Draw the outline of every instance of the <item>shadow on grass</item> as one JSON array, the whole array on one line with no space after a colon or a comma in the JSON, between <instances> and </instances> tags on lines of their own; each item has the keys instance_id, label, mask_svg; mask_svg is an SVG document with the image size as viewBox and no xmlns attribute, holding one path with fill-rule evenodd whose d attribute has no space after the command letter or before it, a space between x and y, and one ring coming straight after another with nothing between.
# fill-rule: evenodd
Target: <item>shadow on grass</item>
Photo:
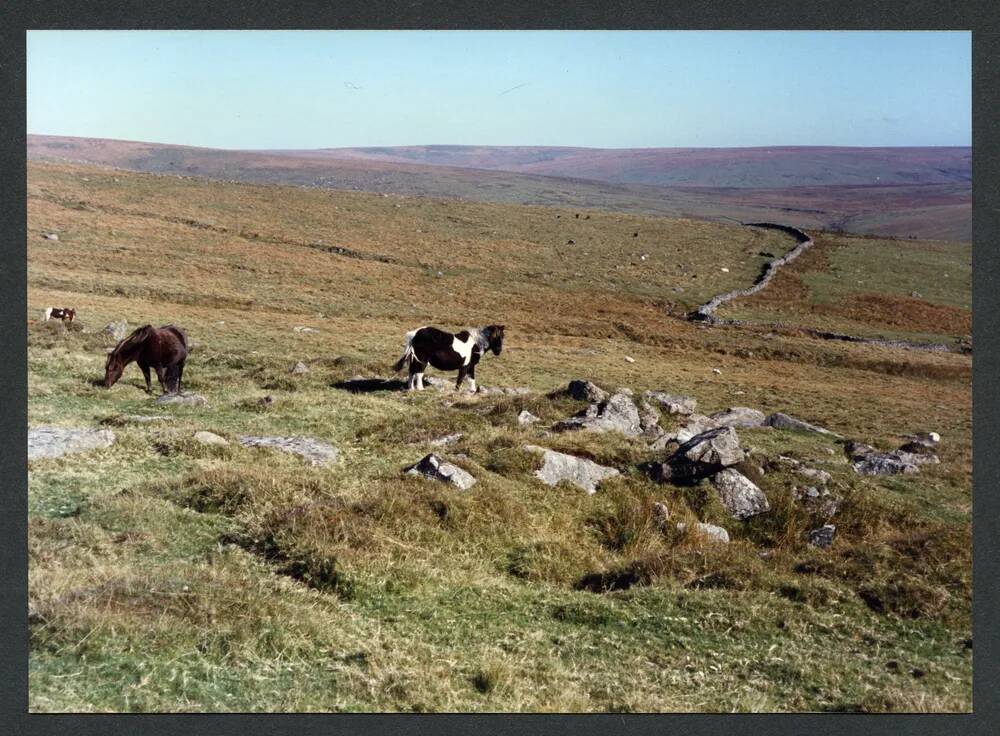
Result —
<instances>
[{"instance_id":1,"label":"shadow on grass","mask_svg":"<svg viewBox=\"0 0 1000 736\"><path fill-rule=\"evenodd\" d=\"M406 387L406 382L399 379L385 379L376 377L374 378L355 378L336 382L330 385L335 388L348 391L354 393L367 393L379 391L403 391Z\"/></svg>"}]
</instances>

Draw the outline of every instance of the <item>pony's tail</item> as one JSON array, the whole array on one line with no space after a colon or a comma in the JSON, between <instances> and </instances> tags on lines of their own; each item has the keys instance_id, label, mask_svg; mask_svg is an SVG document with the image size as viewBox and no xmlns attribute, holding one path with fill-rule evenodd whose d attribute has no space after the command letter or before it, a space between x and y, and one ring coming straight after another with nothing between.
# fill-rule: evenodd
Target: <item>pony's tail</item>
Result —
<instances>
[{"instance_id":1,"label":"pony's tail","mask_svg":"<svg viewBox=\"0 0 1000 736\"><path fill-rule=\"evenodd\" d=\"M404 344L404 351L399 360L394 365L392 370L395 372L399 372L414 358L414 351L412 345L413 340L416 334L417 330L414 330L407 333Z\"/></svg>"}]
</instances>

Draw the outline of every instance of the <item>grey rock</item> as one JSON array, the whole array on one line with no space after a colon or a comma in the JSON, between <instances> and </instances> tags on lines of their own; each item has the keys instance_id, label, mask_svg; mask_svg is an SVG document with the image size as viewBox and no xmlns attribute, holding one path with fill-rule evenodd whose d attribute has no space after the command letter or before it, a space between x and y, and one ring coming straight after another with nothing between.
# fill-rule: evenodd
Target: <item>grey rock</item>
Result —
<instances>
[{"instance_id":1,"label":"grey rock","mask_svg":"<svg viewBox=\"0 0 1000 736\"><path fill-rule=\"evenodd\" d=\"M222 446L227 446L230 444L228 440L212 432L202 430L195 433L192 437L199 443L207 445Z\"/></svg>"},{"instance_id":2,"label":"grey rock","mask_svg":"<svg viewBox=\"0 0 1000 736\"><path fill-rule=\"evenodd\" d=\"M858 474L869 476L903 474L911 474L919 472L919 467L914 463L905 460L897 454L889 453L873 452L853 461L852 466Z\"/></svg>"},{"instance_id":3,"label":"grey rock","mask_svg":"<svg viewBox=\"0 0 1000 736\"><path fill-rule=\"evenodd\" d=\"M644 399L655 406L659 406L663 410L670 414L690 415L694 413L698 402L692 397L670 394L660 391L646 391L643 395Z\"/></svg>"},{"instance_id":4,"label":"grey rock","mask_svg":"<svg viewBox=\"0 0 1000 736\"><path fill-rule=\"evenodd\" d=\"M58 234L52 232L43 234L43 238L50 241L59 241L59 237Z\"/></svg>"},{"instance_id":5,"label":"grey rock","mask_svg":"<svg viewBox=\"0 0 1000 736\"><path fill-rule=\"evenodd\" d=\"M49 427L38 427L28 429L28 460L55 458L65 455L109 447L115 442L117 436L110 430L104 429Z\"/></svg>"},{"instance_id":6,"label":"grey rock","mask_svg":"<svg viewBox=\"0 0 1000 736\"><path fill-rule=\"evenodd\" d=\"M553 428L559 431L569 430L616 431L629 436L637 436L642 434L641 422L638 408L632 399L629 392L619 390L605 401L592 405L582 413L556 424Z\"/></svg>"},{"instance_id":7,"label":"grey rock","mask_svg":"<svg viewBox=\"0 0 1000 736\"><path fill-rule=\"evenodd\" d=\"M107 335L116 341L120 341L124 339L128 333L128 323L124 320L108 323L101 332L102 334Z\"/></svg>"},{"instance_id":8,"label":"grey rock","mask_svg":"<svg viewBox=\"0 0 1000 736\"><path fill-rule=\"evenodd\" d=\"M445 461L435 454L429 454L412 466L405 468L403 472L408 475L421 477L446 483L462 490L468 490L476 483L476 479L470 474L461 468Z\"/></svg>"},{"instance_id":9,"label":"grey rock","mask_svg":"<svg viewBox=\"0 0 1000 736\"><path fill-rule=\"evenodd\" d=\"M700 522L696 522L693 526L690 533L706 541L728 544L730 539L727 531L721 527L714 525ZM676 525L677 530L684 534L688 529L688 524L682 522Z\"/></svg>"},{"instance_id":10,"label":"grey rock","mask_svg":"<svg viewBox=\"0 0 1000 736\"><path fill-rule=\"evenodd\" d=\"M290 372L293 374L304 374L309 372L309 368L302 362L298 360L292 368Z\"/></svg>"},{"instance_id":11,"label":"grey rock","mask_svg":"<svg viewBox=\"0 0 1000 736\"><path fill-rule=\"evenodd\" d=\"M464 437L463 433L460 432L447 435L431 440L428 444L437 447L441 447L456 443Z\"/></svg>"},{"instance_id":12,"label":"grey rock","mask_svg":"<svg viewBox=\"0 0 1000 736\"><path fill-rule=\"evenodd\" d=\"M532 393L532 389L525 387L502 387L498 386L492 387L485 387L479 386L477 393L484 396L493 395L503 395L522 396Z\"/></svg>"},{"instance_id":13,"label":"grey rock","mask_svg":"<svg viewBox=\"0 0 1000 736\"><path fill-rule=\"evenodd\" d=\"M813 432L832 437L842 439L841 436L831 431L779 412L767 416L766 424L777 429Z\"/></svg>"},{"instance_id":14,"label":"grey rock","mask_svg":"<svg viewBox=\"0 0 1000 736\"><path fill-rule=\"evenodd\" d=\"M715 489L720 501L733 518L743 520L770 510L770 505L763 491L751 481L736 470L730 469L725 469L711 477L711 484Z\"/></svg>"},{"instance_id":15,"label":"grey rock","mask_svg":"<svg viewBox=\"0 0 1000 736\"><path fill-rule=\"evenodd\" d=\"M642 401L640 409L640 428L643 435L649 438L654 439L660 436L663 432L659 425L659 414L647 401Z\"/></svg>"},{"instance_id":16,"label":"grey rock","mask_svg":"<svg viewBox=\"0 0 1000 736\"><path fill-rule=\"evenodd\" d=\"M725 468L737 464L745 459L745 455L739 444L739 439L734 429L730 427L721 427L702 432L681 445L668 459L654 470L654 476L660 481L692 480L712 475Z\"/></svg>"},{"instance_id":17,"label":"grey rock","mask_svg":"<svg viewBox=\"0 0 1000 736\"><path fill-rule=\"evenodd\" d=\"M156 399L155 403L159 405L166 405L203 406L208 404L207 399L201 395L184 393L174 393L172 394L163 394Z\"/></svg>"},{"instance_id":18,"label":"grey rock","mask_svg":"<svg viewBox=\"0 0 1000 736\"><path fill-rule=\"evenodd\" d=\"M664 502L653 502L651 509L651 518L654 524L661 530L665 530L670 519L670 513L669 508Z\"/></svg>"},{"instance_id":19,"label":"grey rock","mask_svg":"<svg viewBox=\"0 0 1000 736\"><path fill-rule=\"evenodd\" d=\"M592 461L533 445L525 445L524 450L531 452L542 452L543 465L534 475L547 485L554 486L563 481L567 481L591 494L595 493L601 482L609 478L621 475L617 469L600 465Z\"/></svg>"},{"instance_id":20,"label":"grey rock","mask_svg":"<svg viewBox=\"0 0 1000 736\"><path fill-rule=\"evenodd\" d=\"M826 519L833 517L839 511L841 499L825 488L819 488L815 486L810 486L803 489L793 489L793 498L800 503L811 513Z\"/></svg>"},{"instance_id":21,"label":"grey rock","mask_svg":"<svg viewBox=\"0 0 1000 736\"><path fill-rule=\"evenodd\" d=\"M317 329L305 326L297 326L293 328L293 331L300 333L316 333L320 331Z\"/></svg>"},{"instance_id":22,"label":"grey rock","mask_svg":"<svg viewBox=\"0 0 1000 736\"><path fill-rule=\"evenodd\" d=\"M594 402L600 402L605 400L609 397L608 393L589 380L575 379L570 381L567 388L567 392L572 398Z\"/></svg>"},{"instance_id":23,"label":"grey rock","mask_svg":"<svg viewBox=\"0 0 1000 736\"><path fill-rule=\"evenodd\" d=\"M517 417L518 424L522 426L529 426L539 421L539 418L527 410L522 410Z\"/></svg>"},{"instance_id":24,"label":"grey rock","mask_svg":"<svg viewBox=\"0 0 1000 736\"><path fill-rule=\"evenodd\" d=\"M828 523L821 527L808 532L808 541L810 545L823 549L827 548L832 545L836 530L836 526Z\"/></svg>"},{"instance_id":25,"label":"grey rock","mask_svg":"<svg viewBox=\"0 0 1000 736\"><path fill-rule=\"evenodd\" d=\"M737 428L755 428L765 426L766 422L766 415L762 412L758 410L746 407L731 407L723 411L717 412L708 417L717 426L725 426Z\"/></svg>"},{"instance_id":26,"label":"grey rock","mask_svg":"<svg viewBox=\"0 0 1000 736\"><path fill-rule=\"evenodd\" d=\"M310 465L323 466L336 462L339 457L339 450L327 443L314 438L298 436L291 437L273 436L242 436L237 438L238 443L246 447L260 447L274 449L279 451L298 455L304 458Z\"/></svg>"},{"instance_id":27,"label":"grey rock","mask_svg":"<svg viewBox=\"0 0 1000 736\"><path fill-rule=\"evenodd\" d=\"M831 475L824 470L806 467L799 467L796 472L800 476L814 481L822 485L826 485L831 479Z\"/></svg>"}]
</instances>

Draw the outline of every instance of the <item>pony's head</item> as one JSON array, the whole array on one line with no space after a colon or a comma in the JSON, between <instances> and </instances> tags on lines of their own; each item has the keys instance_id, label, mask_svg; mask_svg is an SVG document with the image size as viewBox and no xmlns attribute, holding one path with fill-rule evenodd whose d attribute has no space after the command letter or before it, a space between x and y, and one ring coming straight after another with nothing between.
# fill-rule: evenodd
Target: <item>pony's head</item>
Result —
<instances>
[{"instance_id":1,"label":"pony's head","mask_svg":"<svg viewBox=\"0 0 1000 736\"><path fill-rule=\"evenodd\" d=\"M489 325L482 331L486 334L488 341L487 349L491 351L497 356L501 354L504 336L504 325Z\"/></svg>"},{"instance_id":2,"label":"pony's head","mask_svg":"<svg viewBox=\"0 0 1000 736\"><path fill-rule=\"evenodd\" d=\"M105 366L105 376L103 384L108 389L121 378L125 367L125 363L123 358L119 351L116 349L108 354Z\"/></svg>"}]
</instances>

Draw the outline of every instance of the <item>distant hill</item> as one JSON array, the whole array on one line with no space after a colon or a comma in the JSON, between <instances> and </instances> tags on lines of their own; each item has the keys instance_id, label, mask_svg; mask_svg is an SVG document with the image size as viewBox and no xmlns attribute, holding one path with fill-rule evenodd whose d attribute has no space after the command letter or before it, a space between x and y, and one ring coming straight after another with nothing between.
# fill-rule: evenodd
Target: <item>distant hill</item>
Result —
<instances>
[{"instance_id":1,"label":"distant hill","mask_svg":"<svg viewBox=\"0 0 1000 736\"><path fill-rule=\"evenodd\" d=\"M577 148L433 146L292 151L241 151L102 139L28 135L28 159L87 163L143 172L474 201L585 208L720 221L775 220L809 228L908 237L971 240L970 148L880 149L788 148L754 149L652 149L618 150Z\"/></svg>"},{"instance_id":2,"label":"distant hill","mask_svg":"<svg viewBox=\"0 0 1000 736\"><path fill-rule=\"evenodd\" d=\"M946 184L971 183L971 147L886 148L813 147L604 149L541 147L431 146L343 148L304 152L286 151L282 153L314 157L317 153L340 159L477 168L564 177L591 179L613 183L664 186L769 187L836 185Z\"/></svg>"}]
</instances>

